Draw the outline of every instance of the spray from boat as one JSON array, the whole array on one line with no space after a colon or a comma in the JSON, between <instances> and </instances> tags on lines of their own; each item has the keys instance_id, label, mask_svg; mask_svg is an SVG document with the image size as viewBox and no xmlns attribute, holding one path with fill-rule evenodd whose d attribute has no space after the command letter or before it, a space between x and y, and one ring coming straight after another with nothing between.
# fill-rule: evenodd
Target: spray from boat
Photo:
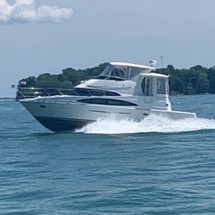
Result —
<instances>
[{"instance_id":1,"label":"spray from boat","mask_svg":"<svg viewBox=\"0 0 215 215\"><path fill-rule=\"evenodd\" d=\"M167 117L155 115L151 115L140 121L141 122L136 122L132 120L124 119L118 119L114 116L110 116L110 117L105 119L99 118L96 122L89 124L81 129L75 131L78 132L93 134L122 134L145 133L149 133L153 132L164 133L173 133L193 131L215 129L215 120L206 119L200 118L190 118L179 120L173 120Z\"/></svg>"}]
</instances>

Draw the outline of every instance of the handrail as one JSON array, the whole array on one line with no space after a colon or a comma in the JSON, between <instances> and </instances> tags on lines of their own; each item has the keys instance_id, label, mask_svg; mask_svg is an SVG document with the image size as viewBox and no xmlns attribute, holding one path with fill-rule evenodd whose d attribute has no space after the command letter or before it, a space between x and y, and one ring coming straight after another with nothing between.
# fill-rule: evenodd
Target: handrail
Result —
<instances>
[{"instance_id":1,"label":"handrail","mask_svg":"<svg viewBox=\"0 0 215 215\"><path fill-rule=\"evenodd\" d=\"M43 97L44 96L64 95L83 96L120 96L120 94L118 92L105 90L93 89L78 88L74 89L69 89L51 88L43 88L25 87L16 87L17 91L16 100L31 98L35 98L39 96Z\"/></svg>"}]
</instances>

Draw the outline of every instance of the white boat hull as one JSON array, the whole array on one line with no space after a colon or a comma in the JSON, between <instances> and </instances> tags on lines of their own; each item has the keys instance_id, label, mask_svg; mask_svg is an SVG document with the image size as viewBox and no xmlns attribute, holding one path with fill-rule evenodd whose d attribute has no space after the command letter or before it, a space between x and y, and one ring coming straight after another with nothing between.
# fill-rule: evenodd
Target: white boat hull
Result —
<instances>
[{"instance_id":1,"label":"white boat hull","mask_svg":"<svg viewBox=\"0 0 215 215\"><path fill-rule=\"evenodd\" d=\"M149 115L153 114L165 116L175 120L183 119L188 118L195 118L196 114L192 113L172 111L163 110L159 110L153 109L150 103L144 109L139 106L132 107L114 106L104 105L86 104L78 102L76 97L72 96L66 97L59 97L47 99L29 99L21 100L21 102L25 107L42 125L51 130L55 132L73 130L83 127L89 123L95 122L99 118L105 119L109 117L114 115L117 119L127 119L136 121L140 121Z\"/></svg>"}]
</instances>

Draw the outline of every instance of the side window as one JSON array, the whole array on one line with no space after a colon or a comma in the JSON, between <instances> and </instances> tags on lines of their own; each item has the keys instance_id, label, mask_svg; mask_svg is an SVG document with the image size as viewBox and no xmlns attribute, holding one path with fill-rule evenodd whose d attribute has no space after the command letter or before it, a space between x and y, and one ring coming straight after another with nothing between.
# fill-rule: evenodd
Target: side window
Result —
<instances>
[{"instance_id":1,"label":"side window","mask_svg":"<svg viewBox=\"0 0 215 215\"><path fill-rule=\"evenodd\" d=\"M120 100L110 99L106 99L95 98L91 99L82 99L77 101L80 102L90 104L106 105L119 106L137 106L137 104L131 102Z\"/></svg>"},{"instance_id":2,"label":"side window","mask_svg":"<svg viewBox=\"0 0 215 215\"><path fill-rule=\"evenodd\" d=\"M166 94L166 80L163 78L157 78L157 94Z\"/></svg>"},{"instance_id":3,"label":"side window","mask_svg":"<svg viewBox=\"0 0 215 215\"><path fill-rule=\"evenodd\" d=\"M146 79L145 77L142 81L141 86L143 94L144 96L145 94L145 83Z\"/></svg>"},{"instance_id":4,"label":"side window","mask_svg":"<svg viewBox=\"0 0 215 215\"><path fill-rule=\"evenodd\" d=\"M153 96L153 78L149 77L145 78L142 80L141 86L143 94L143 95L148 96Z\"/></svg>"},{"instance_id":5,"label":"side window","mask_svg":"<svg viewBox=\"0 0 215 215\"><path fill-rule=\"evenodd\" d=\"M147 96L153 96L153 78L149 78L151 77L147 78L146 77L146 81L145 94Z\"/></svg>"}]
</instances>

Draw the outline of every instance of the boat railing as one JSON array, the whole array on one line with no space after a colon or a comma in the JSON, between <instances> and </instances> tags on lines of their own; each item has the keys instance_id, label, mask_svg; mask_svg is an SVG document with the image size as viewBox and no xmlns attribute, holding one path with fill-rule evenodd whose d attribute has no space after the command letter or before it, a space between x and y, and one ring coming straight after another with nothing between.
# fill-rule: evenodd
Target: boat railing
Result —
<instances>
[{"instance_id":1,"label":"boat railing","mask_svg":"<svg viewBox=\"0 0 215 215\"><path fill-rule=\"evenodd\" d=\"M39 96L41 97L45 96L64 95L84 96L120 96L120 94L116 92L112 91L103 90L91 89L80 88L72 89L53 88L43 88L25 87L17 87L17 91L16 100L31 98L35 98Z\"/></svg>"}]
</instances>

